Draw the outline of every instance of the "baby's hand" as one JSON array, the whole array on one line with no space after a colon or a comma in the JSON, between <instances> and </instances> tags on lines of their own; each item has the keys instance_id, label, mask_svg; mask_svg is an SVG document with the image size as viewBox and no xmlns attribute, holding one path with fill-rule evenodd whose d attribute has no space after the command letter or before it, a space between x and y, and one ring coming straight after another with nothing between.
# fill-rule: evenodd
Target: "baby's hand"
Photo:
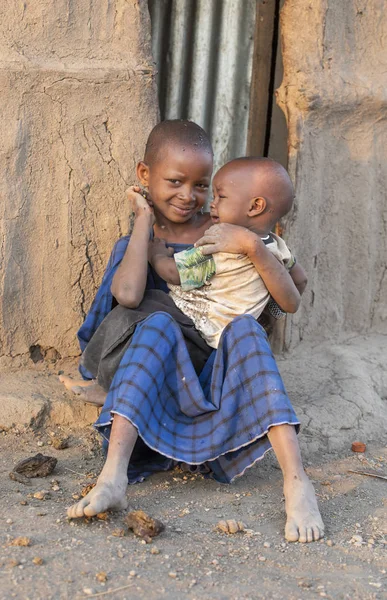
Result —
<instances>
[{"instance_id":1,"label":"baby's hand","mask_svg":"<svg viewBox=\"0 0 387 600\"><path fill-rule=\"evenodd\" d=\"M149 242L148 247L148 260L152 266L155 266L158 260L166 258L170 258L173 256L174 252L173 248L168 248L164 240L157 238L155 238Z\"/></svg>"},{"instance_id":2,"label":"baby's hand","mask_svg":"<svg viewBox=\"0 0 387 600\"><path fill-rule=\"evenodd\" d=\"M153 225L155 220L153 208L152 203L145 198L141 191L141 188L137 186L130 186L126 191L127 197L132 213L134 213L134 218L144 215L151 218L151 225Z\"/></svg>"}]
</instances>

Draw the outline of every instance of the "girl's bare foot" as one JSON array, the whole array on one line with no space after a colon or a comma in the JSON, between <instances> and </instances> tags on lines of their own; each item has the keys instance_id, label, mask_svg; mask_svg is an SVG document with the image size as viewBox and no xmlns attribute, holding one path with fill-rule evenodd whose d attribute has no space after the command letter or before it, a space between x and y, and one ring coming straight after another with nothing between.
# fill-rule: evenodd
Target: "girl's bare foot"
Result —
<instances>
[{"instance_id":1,"label":"girl's bare foot","mask_svg":"<svg viewBox=\"0 0 387 600\"><path fill-rule=\"evenodd\" d=\"M88 404L99 407L103 406L107 394L103 388L94 380L87 381L83 380L74 380L70 377L61 375L59 378L60 382L64 384L67 389L79 397L79 399Z\"/></svg>"},{"instance_id":2,"label":"girl's bare foot","mask_svg":"<svg viewBox=\"0 0 387 600\"><path fill-rule=\"evenodd\" d=\"M293 542L309 542L316 541L324 536L324 525L318 507L314 489L312 484L305 473L304 475L293 475L293 477L286 477L284 484L285 505L287 516L287 520L285 530L285 536L288 541Z\"/></svg>"},{"instance_id":3,"label":"girl's bare foot","mask_svg":"<svg viewBox=\"0 0 387 600\"><path fill-rule=\"evenodd\" d=\"M67 511L68 518L79 518L84 516L91 517L108 510L123 510L127 508L126 490L128 482L126 475L123 477L104 476L101 474L96 485L82 500L70 507Z\"/></svg>"},{"instance_id":4,"label":"girl's bare foot","mask_svg":"<svg viewBox=\"0 0 387 600\"><path fill-rule=\"evenodd\" d=\"M88 404L100 407L104 404L107 394L103 388L96 383L86 387L75 386L70 390L81 400Z\"/></svg>"},{"instance_id":5,"label":"girl's bare foot","mask_svg":"<svg viewBox=\"0 0 387 600\"><path fill-rule=\"evenodd\" d=\"M77 380L65 375L60 375L59 377L59 381L64 384L65 388L71 391L73 387L77 386L82 387L87 387L95 384L95 380L82 380L84 379Z\"/></svg>"},{"instance_id":6,"label":"girl's bare foot","mask_svg":"<svg viewBox=\"0 0 387 600\"><path fill-rule=\"evenodd\" d=\"M69 518L78 518L84 516L93 516L101 512L109 510L124 510L127 506L126 491L128 483L127 474L127 470L131 454L138 437L137 431L130 421L115 413L113 420L106 462L97 481L97 485L81 500L69 508L67 512Z\"/></svg>"}]
</instances>

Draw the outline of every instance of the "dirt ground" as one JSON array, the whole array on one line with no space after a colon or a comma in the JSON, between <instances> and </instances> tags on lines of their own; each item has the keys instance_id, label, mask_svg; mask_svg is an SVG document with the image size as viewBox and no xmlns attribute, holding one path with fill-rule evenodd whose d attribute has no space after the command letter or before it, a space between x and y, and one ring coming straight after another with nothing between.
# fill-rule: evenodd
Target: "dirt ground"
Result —
<instances>
[{"instance_id":1,"label":"dirt ground","mask_svg":"<svg viewBox=\"0 0 387 600\"><path fill-rule=\"evenodd\" d=\"M210 599L223 600L324 598L362 600L387 598L387 481L351 473L351 469L387 473L387 448L381 444L369 447L364 455L348 452L320 455L307 461L307 470L315 485L327 530L325 541L306 545L286 543L283 536L284 514L280 472L271 454L230 486L221 486L215 482L177 470L153 476L145 482L128 488L129 510L141 509L164 522L167 530L148 545L128 531L121 538L125 513L111 514L107 520L67 521L65 508L75 500L84 486L94 481L103 461L98 436L88 428L76 432L57 428L35 432L13 430L0 433L1 468L0 563L0 598L31 600L98 598L127 599ZM49 477L32 479L29 486L10 480L9 473L16 462L38 452L54 456L59 460L55 470ZM236 519L244 522L249 532L229 535L215 531L214 527L220 519ZM70 435L70 446L63 450L55 450L51 445L52 434ZM31 538L30 546L13 546L11 541L20 536ZM44 499L33 498L34 493L43 491Z\"/></svg>"}]
</instances>

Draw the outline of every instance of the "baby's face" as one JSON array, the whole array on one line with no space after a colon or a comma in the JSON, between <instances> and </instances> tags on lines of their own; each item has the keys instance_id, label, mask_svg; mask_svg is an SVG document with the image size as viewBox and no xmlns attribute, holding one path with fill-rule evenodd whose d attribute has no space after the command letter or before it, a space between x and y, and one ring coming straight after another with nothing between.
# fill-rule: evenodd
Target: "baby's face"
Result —
<instances>
[{"instance_id":1,"label":"baby's face","mask_svg":"<svg viewBox=\"0 0 387 600\"><path fill-rule=\"evenodd\" d=\"M213 224L220 223L227 223L247 227L249 223L248 214L250 203L254 195L250 181L246 181L246 175L236 167L230 168L226 166L220 169L213 178L213 198L210 207L210 213Z\"/></svg>"}]
</instances>

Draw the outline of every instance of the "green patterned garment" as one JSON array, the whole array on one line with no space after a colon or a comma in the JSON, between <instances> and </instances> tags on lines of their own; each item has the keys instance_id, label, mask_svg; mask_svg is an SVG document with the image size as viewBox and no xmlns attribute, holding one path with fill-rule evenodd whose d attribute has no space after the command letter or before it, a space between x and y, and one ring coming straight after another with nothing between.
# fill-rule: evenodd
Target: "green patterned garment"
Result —
<instances>
[{"instance_id":1,"label":"green patterned garment","mask_svg":"<svg viewBox=\"0 0 387 600\"><path fill-rule=\"evenodd\" d=\"M184 291L187 291L202 287L204 285L215 275L216 271L215 261L212 255L203 255L203 254L200 248L192 248L175 254L174 257L181 281L181 286Z\"/></svg>"}]
</instances>

